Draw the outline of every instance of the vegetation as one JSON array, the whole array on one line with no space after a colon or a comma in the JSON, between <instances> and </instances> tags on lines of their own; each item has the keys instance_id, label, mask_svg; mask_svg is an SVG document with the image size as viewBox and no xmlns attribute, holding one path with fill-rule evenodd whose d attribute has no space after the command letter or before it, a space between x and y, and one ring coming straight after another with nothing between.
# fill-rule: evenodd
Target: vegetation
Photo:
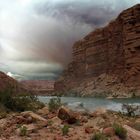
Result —
<instances>
[{"instance_id":1,"label":"vegetation","mask_svg":"<svg viewBox=\"0 0 140 140\"><path fill-rule=\"evenodd\" d=\"M22 136L26 136L27 134L27 130L26 126L21 126L20 129L20 135Z\"/></svg>"},{"instance_id":2,"label":"vegetation","mask_svg":"<svg viewBox=\"0 0 140 140\"><path fill-rule=\"evenodd\" d=\"M136 114L140 108L138 107L140 106L131 105L127 104L123 104L122 109L124 112L125 113L127 114L125 115L129 115L127 116L131 117L134 116L132 117L136 116Z\"/></svg>"},{"instance_id":3,"label":"vegetation","mask_svg":"<svg viewBox=\"0 0 140 140\"><path fill-rule=\"evenodd\" d=\"M62 129L62 131L63 135L67 135L69 131L69 125L64 125Z\"/></svg>"},{"instance_id":4,"label":"vegetation","mask_svg":"<svg viewBox=\"0 0 140 140\"><path fill-rule=\"evenodd\" d=\"M61 102L61 98L57 97L55 98L51 98L48 105L49 105L49 111L51 112L55 112L59 109L62 104Z\"/></svg>"},{"instance_id":5,"label":"vegetation","mask_svg":"<svg viewBox=\"0 0 140 140\"><path fill-rule=\"evenodd\" d=\"M116 124L114 124L113 127L115 131L115 134L121 138L122 139L126 139L127 135L127 133L126 129L123 128L122 125Z\"/></svg>"},{"instance_id":6,"label":"vegetation","mask_svg":"<svg viewBox=\"0 0 140 140\"><path fill-rule=\"evenodd\" d=\"M92 140L108 140L108 138L101 133L95 133L91 139Z\"/></svg>"},{"instance_id":7,"label":"vegetation","mask_svg":"<svg viewBox=\"0 0 140 140\"><path fill-rule=\"evenodd\" d=\"M9 89L5 90L6 91L0 93L0 106L2 106L8 110L20 112L30 110L35 111L35 110L43 107L44 105L43 103L39 102L38 98L37 97L33 95L21 94L13 95L10 89Z\"/></svg>"},{"instance_id":8,"label":"vegetation","mask_svg":"<svg viewBox=\"0 0 140 140\"><path fill-rule=\"evenodd\" d=\"M52 120L48 120L48 126L52 126L53 125L53 121Z\"/></svg>"}]
</instances>

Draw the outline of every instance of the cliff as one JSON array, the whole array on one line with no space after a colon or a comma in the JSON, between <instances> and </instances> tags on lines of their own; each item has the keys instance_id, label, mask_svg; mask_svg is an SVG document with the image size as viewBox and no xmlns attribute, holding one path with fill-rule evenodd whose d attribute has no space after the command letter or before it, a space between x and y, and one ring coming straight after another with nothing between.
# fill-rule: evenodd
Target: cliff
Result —
<instances>
[{"instance_id":1,"label":"cliff","mask_svg":"<svg viewBox=\"0 0 140 140\"><path fill-rule=\"evenodd\" d=\"M0 93L4 93L3 94L6 92L10 92L15 94L26 93L27 92L25 88L19 83L14 79L10 77L4 73L0 71Z\"/></svg>"},{"instance_id":2,"label":"cliff","mask_svg":"<svg viewBox=\"0 0 140 140\"><path fill-rule=\"evenodd\" d=\"M64 72L60 79L55 83L55 90L58 91L72 91L72 90L78 94L83 95L96 95L103 94L106 96L111 96L112 94L116 94L112 96L119 96L121 95L126 96L130 96L133 94L140 95L139 91L140 87L140 4L126 10L121 13L114 21L110 22L107 26L103 28L97 29L91 33L81 40L75 43L73 47L73 58L72 62L68 66L68 67Z\"/></svg>"},{"instance_id":3,"label":"cliff","mask_svg":"<svg viewBox=\"0 0 140 140\"><path fill-rule=\"evenodd\" d=\"M33 93L37 95L47 95L51 94L54 89L54 81L42 80L25 80L27 81L22 81L20 82L21 84L26 90L31 91L31 93Z\"/></svg>"}]
</instances>

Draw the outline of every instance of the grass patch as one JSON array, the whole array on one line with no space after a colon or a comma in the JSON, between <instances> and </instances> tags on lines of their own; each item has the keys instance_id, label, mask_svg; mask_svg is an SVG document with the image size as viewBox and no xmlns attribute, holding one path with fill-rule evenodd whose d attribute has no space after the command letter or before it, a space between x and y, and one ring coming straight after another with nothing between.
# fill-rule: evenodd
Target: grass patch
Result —
<instances>
[{"instance_id":1,"label":"grass patch","mask_svg":"<svg viewBox=\"0 0 140 140\"><path fill-rule=\"evenodd\" d=\"M21 126L20 129L20 136L26 136L27 134L27 127L23 126Z\"/></svg>"},{"instance_id":2,"label":"grass patch","mask_svg":"<svg viewBox=\"0 0 140 140\"><path fill-rule=\"evenodd\" d=\"M99 133L95 133L91 139L92 140L109 140L107 137L102 134L103 133L97 132Z\"/></svg>"},{"instance_id":3,"label":"grass patch","mask_svg":"<svg viewBox=\"0 0 140 140\"><path fill-rule=\"evenodd\" d=\"M67 135L69 131L69 127L70 129L69 125L64 125L62 129L62 131L63 135Z\"/></svg>"},{"instance_id":4,"label":"grass patch","mask_svg":"<svg viewBox=\"0 0 140 140\"><path fill-rule=\"evenodd\" d=\"M127 135L127 133L126 129L123 128L122 125L116 124L114 124L113 127L115 131L115 133L118 137L119 135L119 138L124 139L126 139Z\"/></svg>"}]
</instances>

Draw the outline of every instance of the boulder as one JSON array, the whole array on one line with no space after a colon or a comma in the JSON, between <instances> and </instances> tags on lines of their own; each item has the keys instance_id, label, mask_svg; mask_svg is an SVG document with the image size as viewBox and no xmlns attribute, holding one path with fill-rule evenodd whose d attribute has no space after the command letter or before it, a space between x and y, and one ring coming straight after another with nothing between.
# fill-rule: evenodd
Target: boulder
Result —
<instances>
[{"instance_id":1,"label":"boulder","mask_svg":"<svg viewBox=\"0 0 140 140\"><path fill-rule=\"evenodd\" d=\"M138 131L126 125L122 126L127 130L128 138L128 140L140 140L140 131Z\"/></svg>"},{"instance_id":2,"label":"boulder","mask_svg":"<svg viewBox=\"0 0 140 140\"><path fill-rule=\"evenodd\" d=\"M59 118L64 121L65 121L70 124L73 124L77 122L78 118L78 114L68 109L67 108L62 106L59 110L58 113L58 118Z\"/></svg>"},{"instance_id":3,"label":"boulder","mask_svg":"<svg viewBox=\"0 0 140 140\"><path fill-rule=\"evenodd\" d=\"M115 132L113 127L109 127L107 128L106 128L103 130L103 134L107 136L110 136L111 137L115 135Z\"/></svg>"},{"instance_id":4,"label":"boulder","mask_svg":"<svg viewBox=\"0 0 140 140\"><path fill-rule=\"evenodd\" d=\"M46 106L43 108L38 110L37 113L40 115L45 116L49 114L49 110L47 106Z\"/></svg>"},{"instance_id":5,"label":"boulder","mask_svg":"<svg viewBox=\"0 0 140 140\"><path fill-rule=\"evenodd\" d=\"M47 120L39 115L34 113L31 111L26 111L24 112L23 112L20 114L24 116L22 117L27 117L25 118L31 117L36 121L41 121L46 122Z\"/></svg>"}]
</instances>

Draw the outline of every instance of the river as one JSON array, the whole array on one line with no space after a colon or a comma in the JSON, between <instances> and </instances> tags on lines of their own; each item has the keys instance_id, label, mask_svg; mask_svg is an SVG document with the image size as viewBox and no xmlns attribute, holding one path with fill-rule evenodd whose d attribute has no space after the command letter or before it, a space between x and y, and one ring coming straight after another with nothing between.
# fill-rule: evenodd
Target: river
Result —
<instances>
[{"instance_id":1,"label":"river","mask_svg":"<svg viewBox=\"0 0 140 140\"><path fill-rule=\"evenodd\" d=\"M98 108L104 108L115 111L121 111L122 109L122 104L127 103L127 104L140 105L140 98L136 98L122 99L109 99L101 98L85 97L61 97L61 99L62 103L66 104L69 108L76 110L81 110L86 109L90 111L93 111L97 109ZM48 96L38 96L39 100L44 103L48 103L51 98L55 98L54 97Z\"/></svg>"}]
</instances>

